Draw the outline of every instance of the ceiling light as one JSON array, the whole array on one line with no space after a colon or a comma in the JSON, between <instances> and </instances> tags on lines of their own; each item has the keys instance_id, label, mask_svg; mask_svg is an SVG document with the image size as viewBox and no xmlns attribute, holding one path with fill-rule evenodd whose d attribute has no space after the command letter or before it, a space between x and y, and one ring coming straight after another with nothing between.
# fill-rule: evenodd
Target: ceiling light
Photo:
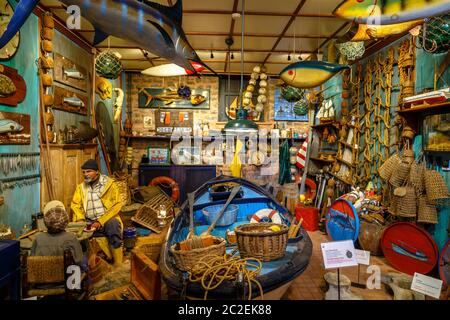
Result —
<instances>
[{"instance_id":1,"label":"ceiling light","mask_svg":"<svg viewBox=\"0 0 450 320\"><path fill-rule=\"evenodd\" d=\"M231 59L234 59L234 55L232 51L231 54Z\"/></svg>"},{"instance_id":2,"label":"ceiling light","mask_svg":"<svg viewBox=\"0 0 450 320\"><path fill-rule=\"evenodd\" d=\"M287 59L289 61L291 61L291 57L289 53Z\"/></svg>"},{"instance_id":3,"label":"ceiling light","mask_svg":"<svg viewBox=\"0 0 450 320\"><path fill-rule=\"evenodd\" d=\"M214 55L211 49L210 58L213 59L214 59Z\"/></svg>"}]
</instances>

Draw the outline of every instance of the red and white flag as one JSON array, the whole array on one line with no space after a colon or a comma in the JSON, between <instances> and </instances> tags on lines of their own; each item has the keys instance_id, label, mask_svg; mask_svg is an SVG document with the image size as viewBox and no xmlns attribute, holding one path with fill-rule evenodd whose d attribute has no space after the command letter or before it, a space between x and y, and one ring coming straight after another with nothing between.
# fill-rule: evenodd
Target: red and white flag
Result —
<instances>
[{"instance_id":1,"label":"red and white flag","mask_svg":"<svg viewBox=\"0 0 450 320\"><path fill-rule=\"evenodd\" d=\"M300 169L306 168L305 167L306 159L308 143L307 140L303 142L303 143L297 154L297 161L295 165Z\"/></svg>"}]
</instances>

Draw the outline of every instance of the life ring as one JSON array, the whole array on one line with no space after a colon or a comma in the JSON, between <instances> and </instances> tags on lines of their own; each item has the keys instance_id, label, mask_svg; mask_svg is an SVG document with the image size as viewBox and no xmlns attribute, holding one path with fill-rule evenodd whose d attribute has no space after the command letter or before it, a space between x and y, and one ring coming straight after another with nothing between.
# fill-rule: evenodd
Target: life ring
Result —
<instances>
[{"instance_id":1,"label":"life ring","mask_svg":"<svg viewBox=\"0 0 450 320\"><path fill-rule=\"evenodd\" d=\"M307 178L306 177L305 186L305 199L307 199L314 200L314 199L316 196L317 190L317 186L313 179ZM300 184L301 184L301 176L297 176L296 179L295 183Z\"/></svg>"},{"instance_id":2,"label":"life ring","mask_svg":"<svg viewBox=\"0 0 450 320\"><path fill-rule=\"evenodd\" d=\"M173 201L177 201L179 197L180 193L179 186L177 182L171 178L166 176L158 176L160 177L156 177L150 181L149 186L156 186L160 184L168 184L172 190L171 198Z\"/></svg>"},{"instance_id":3,"label":"life ring","mask_svg":"<svg viewBox=\"0 0 450 320\"><path fill-rule=\"evenodd\" d=\"M273 209L266 208L268 209L262 209L256 212L251 218L250 223L253 223L266 222L266 220L273 223L282 224L281 216L280 216L279 212Z\"/></svg>"}]
</instances>

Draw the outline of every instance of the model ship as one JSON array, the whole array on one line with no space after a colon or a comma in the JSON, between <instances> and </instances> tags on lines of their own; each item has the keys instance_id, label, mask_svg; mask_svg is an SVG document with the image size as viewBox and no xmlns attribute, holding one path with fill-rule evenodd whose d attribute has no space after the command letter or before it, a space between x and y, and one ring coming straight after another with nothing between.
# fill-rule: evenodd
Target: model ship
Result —
<instances>
[{"instance_id":1,"label":"model ship","mask_svg":"<svg viewBox=\"0 0 450 320\"><path fill-rule=\"evenodd\" d=\"M321 106L316 116L319 120L321 123L333 121L335 118L335 112L332 100L328 99L323 101Z\"/></svg>"}]
</instances>

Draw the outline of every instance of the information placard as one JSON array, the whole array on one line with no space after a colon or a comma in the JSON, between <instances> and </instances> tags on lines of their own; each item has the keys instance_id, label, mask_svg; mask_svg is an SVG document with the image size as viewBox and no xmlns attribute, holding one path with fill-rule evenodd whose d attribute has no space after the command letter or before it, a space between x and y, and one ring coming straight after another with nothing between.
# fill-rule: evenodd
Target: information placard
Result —
<instances>
[{"instance_id":1,"label":"information placard","mask_svg":"<svg viewBox=\"0 0 450 320\"><path fill-rule=\"evenodd\" d=\"M347 240L343 241L338 241L323 243L321 245L322 253L324 261L325 269L340 268L342 267L357 266L358 264L355 251L354 244L352 240Z\"/></svg>"},{"instance_id":2,"label":"information placard","mask_svg":"<svg viewBox=\"0 0 450 320\"><path fill-rule=\"evenodd\" d=\"M416 272L414 275L413 280L411 286L411 290L439 299L442 287L443 281L438 279L433 278Z\"/></svg>"},{"instance_id":3,"label":"information placard","mask_svg":"<svg viewBox=\"0 0 450 320\"><path fill-rule=\"evenodd\" d=\"M370 251L361 250L357 249L355 249L356 257L358 264L369 265L370 263Z\"/></svg>"}]
</instances>

